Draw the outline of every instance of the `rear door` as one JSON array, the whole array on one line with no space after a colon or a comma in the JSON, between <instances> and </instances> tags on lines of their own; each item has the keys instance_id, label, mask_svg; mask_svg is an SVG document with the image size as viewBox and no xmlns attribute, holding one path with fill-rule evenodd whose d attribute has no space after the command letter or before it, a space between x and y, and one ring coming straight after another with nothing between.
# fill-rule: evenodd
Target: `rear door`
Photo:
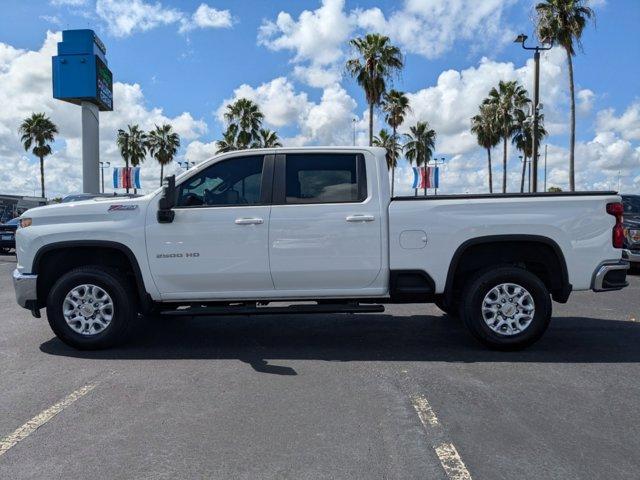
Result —
<instances>
[{"instance_id":1,"label":"rear door","mask_svg":"<svg viewBox=\"0 0 640 480\"><path fill-rule=\"evenodd\" d=\"M269 250L271 275L277 291L306 291L329 295L353 293L371 287L375 284L382 266L381 207L375 194L375 184L367 181L367 166L364 155L359 153L290 153L276 156L273 192L274 196L269 227ZM377 178L373 167L372 178Z\"/></svg>"}]
</instances>

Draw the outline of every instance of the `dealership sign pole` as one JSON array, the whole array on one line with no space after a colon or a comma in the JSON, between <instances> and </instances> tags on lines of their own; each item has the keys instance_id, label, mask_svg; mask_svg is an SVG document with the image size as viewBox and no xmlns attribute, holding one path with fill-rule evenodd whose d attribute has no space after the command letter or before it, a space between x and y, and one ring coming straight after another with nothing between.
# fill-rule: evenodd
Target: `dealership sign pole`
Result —
<instances>
[{"instance_id":1,"label":"dealership sign pole","mask_svg":"<svg viewBox=\"0 0 640 480\"><path fill-rule=\"evenodd\" d=\"M83 193L100 193L99 184L99 111L113 111L113 80L111 71L107 68L106 49L103 43L92 30L85 29L81 30L66 30L62 32L62 42L58 42L58 55L52 58L53 97L58 99L76 104L81 106L82 132L83 185Z\"/></svg>"}]
</instances>

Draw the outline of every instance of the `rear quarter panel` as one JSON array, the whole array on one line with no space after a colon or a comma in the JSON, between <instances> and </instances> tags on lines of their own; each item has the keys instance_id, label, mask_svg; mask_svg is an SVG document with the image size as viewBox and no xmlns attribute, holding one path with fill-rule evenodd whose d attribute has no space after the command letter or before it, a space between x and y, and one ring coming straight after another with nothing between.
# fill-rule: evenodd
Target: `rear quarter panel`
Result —
<instances>
[{"instance_id":1,"label":"rear quarter panel","mask_svg":"<svg viewBox=\"0 0 640 480\"><path fill-rule=\"evenodd\" d=\"M580 196L503 198L495 197L490 198L427 200L393 200L389 207L390 240L390 269L420 269L426 271L435 281L437 293L443 293L449 267L456 251L463 243L474 238L498 235L531 235L542 236L554 241L564 254L570 281L574 290L590 289L593 272L602 261L621 259L621 250L612 248L612 228L615 223L614 217L606 213L606 203L620 201L620 197L613 195L591 196ZM423 230L427 235L427 243L424 248L414 249L403 248L400 244L400 234L407 230Z\"/></svg>"}]
</instances>

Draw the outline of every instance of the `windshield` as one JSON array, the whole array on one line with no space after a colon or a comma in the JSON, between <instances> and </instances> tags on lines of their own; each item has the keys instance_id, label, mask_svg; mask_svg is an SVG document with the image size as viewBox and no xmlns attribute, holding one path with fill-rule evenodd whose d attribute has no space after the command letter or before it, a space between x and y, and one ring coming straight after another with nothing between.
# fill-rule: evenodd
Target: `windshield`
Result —
<instances>
[{"instance_id":1,"label":"windshield","mask_svg":"<svg viewBox=\"0 0 640 480\"><path fill-rule=\"evenodd\" d=\"M622 200L624 207L624 212L631 214L640 214L640 196L622 196Z\"/></svg>"}]
</instances>

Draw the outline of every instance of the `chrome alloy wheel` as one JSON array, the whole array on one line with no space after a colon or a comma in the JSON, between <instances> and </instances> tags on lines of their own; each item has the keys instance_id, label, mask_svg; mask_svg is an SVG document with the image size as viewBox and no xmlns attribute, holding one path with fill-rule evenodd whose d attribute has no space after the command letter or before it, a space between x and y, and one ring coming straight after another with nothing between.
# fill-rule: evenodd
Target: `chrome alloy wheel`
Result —
<instances>
[{"instance_id":1,"label":"chrome alloy wheel","mask_svg":"<svg viewBox=\"0 0 640 480\"><path fill-rule=\"evenodd\" d=\"M484 321L491 330L501 335L510 336L521 333L528 328L533 320L535 312L535 306L533 298L529 292L523 287L519 285L511 283L504 283L496 286L489 291L485 296L482 303L482 313Z\"/></svg>"},{"instance_id":2,"label":"chrome alloy wheel","mask_svg":"<svg viewBox=\"0 0 640 480\"><path fill-rule=\"evenodd\" d=\"M64 300L62 310L66 322L72 330L82 335L88 336L95 335L105 330L111 322L114 314L114 307L112 299L106 291L98 286L90 284L83 284L75 287L69 291Z\"/></svg>"}]
</instances>

